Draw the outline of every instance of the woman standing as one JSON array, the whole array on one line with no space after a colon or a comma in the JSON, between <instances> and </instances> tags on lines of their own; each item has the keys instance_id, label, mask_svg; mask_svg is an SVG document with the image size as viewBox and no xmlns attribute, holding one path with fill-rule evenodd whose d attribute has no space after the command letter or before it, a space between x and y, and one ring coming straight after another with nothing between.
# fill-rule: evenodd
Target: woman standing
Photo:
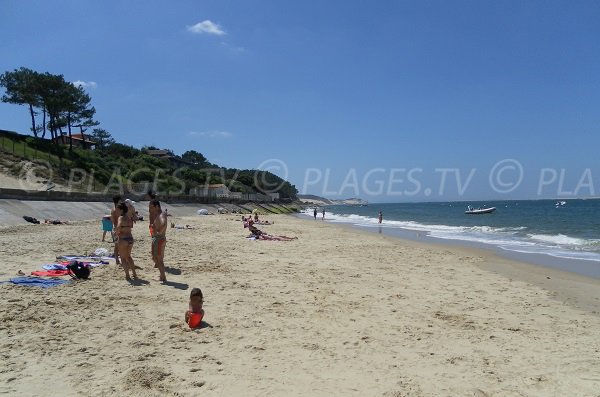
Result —
<instances>
[{"instance_id":1,"label":"woman standing","mask_svg":"<svg viewBox=\"0 0 600 397\"><path fill-rule=\"evenodd\" d=\"M118 207L121 214L118 219L116 234L117 238L117 246L121 260L121 263L126 275L126 279L130 280L129 270L131 270L133 278L138 279L135 270L135 265L131 254L134 242L132 234L133 222L132 218L127 214L128 210L128 206L124 203L120 203Z\"/></svg>"}]
</instances>

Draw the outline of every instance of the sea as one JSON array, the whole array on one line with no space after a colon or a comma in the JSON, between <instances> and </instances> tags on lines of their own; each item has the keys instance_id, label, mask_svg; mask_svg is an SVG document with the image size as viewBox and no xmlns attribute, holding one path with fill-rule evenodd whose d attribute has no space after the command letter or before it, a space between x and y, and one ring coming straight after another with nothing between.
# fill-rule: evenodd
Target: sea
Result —
<instances>
[{"instance_id":1,"label":"sea","mask_svg":"<svg viewBox=\"0 0 600 397\"><path fill-rule=\"evenodd\" d=\"M567 200L534 200L467 202L388 203L363 206L333 205L325 206L327 220L331 222L344 223L397 237L440 240L474 247L491 249L506 257L595 277L600 279L600 199L571 199ZM490 214L470 215L464 213L469 205L475 208L496 207L496 211ZM305 215L313 217L313 209L305 209ZM383 215L382 225L378 223L379 210ZM321 207L317 219L321 219Z\"/></svg>"}]
</instances>

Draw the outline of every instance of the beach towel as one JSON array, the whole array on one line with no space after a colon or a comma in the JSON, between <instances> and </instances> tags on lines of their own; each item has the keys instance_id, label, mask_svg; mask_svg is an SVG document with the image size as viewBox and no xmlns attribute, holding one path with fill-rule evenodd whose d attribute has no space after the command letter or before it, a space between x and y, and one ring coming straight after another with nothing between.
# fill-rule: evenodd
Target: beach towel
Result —
<instances>
[{"instance_id":1,"label":"beach towel","mask_svg":"<svg viewBox=\"0 0 600 397\"><path fill-rule=\"evenodd\" d=\"M48 270L46 271L35 271L31 272L31 275L43 277L57 277L70 275L68 270Z\"/></svg>"},{"instance_id":2,"label":"beach towel","mask_svg":"<svg viewBox=\"0 0 600 397\"><path fill-rule=\"evenodd\" d=\"M70 282L70 280L49 279L45 279L36 277L15 277L17 278L12 278L8 281L14 284L28 286L34 286L44 288L49 288L65 284Z\"/></svg>"},{"instance_id":3,"label":"beach towel","mask_svg":"<svg viewBox=\"0 0 600 397\"><path fill-rule=\"evenodd\" d=\"M82 261L97 262L101 262L108 261L114 259L114 258L107 256L96 256L76 255L63 255L61 256L57 256L56 260L70 261L75 260Z\"/></svg>"},{"instance_id":4,"label":"beach towel","mask_svg":"<svg viewBox=\"0 0 600 397\"><path fill-rule=\"evenodd\" d=\"M108 264L110 262L106 261L95 262L79 261L82 262L86 265L90 267L96 267Z\"/></svg>"},{"instance_id":5,"label":"beach towel","mask_svg":"<svg viewBox=\"0 0 600 397\"><path fill-rule=\"evenodd\" d=\"M63 264L54 263L50 264L44 264L40 267L45 270L67 270L67 268L66 264Z\"/></svg>"}]
</instances>

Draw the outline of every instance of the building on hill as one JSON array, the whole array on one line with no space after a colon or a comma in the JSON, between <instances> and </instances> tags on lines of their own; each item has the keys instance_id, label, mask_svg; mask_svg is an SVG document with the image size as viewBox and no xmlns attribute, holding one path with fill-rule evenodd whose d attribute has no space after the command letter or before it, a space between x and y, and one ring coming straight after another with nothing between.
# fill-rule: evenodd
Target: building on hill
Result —
<instances>
[{"instance_id":1,"label":"building on hill","mask_svg":"<svg viewBox=\"0 0 600 397\"><path fill-rule=\"evenodd\" d=\"M173 167L178 168L186 166L194 165L192 163L182 159L181 157L173 155L174 154L170 151L162 149L148 149L143 152L148 155L160 159L167 160Z\"/></svg>"},{"instance_id":2,"label":"building on hill","mask_svg":"<svg viewBox=\"0 0 600 397\"><path fill-rule=\"evenodd\" d=\"M223 184L212 184L190 189L189 194L194 196L203 197L229 198L231 194L230 190Z\"/></svg>"},{"instance_id":3,"label":"building on hill","mask_svg":"<svg viewBox=\"0 0 600 397\"><path fill-rule=\"evenodd\" d=\"M166 159L167 159L174 156L169 151L161 149L149 149L144 152L150 156L157 158Z\"/></svg>"},{"instance_id":4,"label":"building on hill","mask_svg":"<svg viewBox=\"0 0 600 397\"><path fill-rule=\"evenodd\" d=\"M260 193L251 193L231 192L225 184L211 184L209 185L201 186L190 189L189 193L191 196L202 197L206 197L219 199L232 200L260 201L265 202L270 202L275 201L279 194L272 195L274 194L267 195Z\"/></svg>"},{"instance_id":5,"label":"building on hill","mask_svg":"<svg viewBox=\"0 0 600 397\"><path fill-rule=\"evenodd\" d=\"M52 139L53 142L63 145L70 145L71 141L73 146L86 149L92 149L96 147L96 142L88 139L82 134L73 134L69 137L68 135L60 135Z\"/></svg>"}]
</instances>

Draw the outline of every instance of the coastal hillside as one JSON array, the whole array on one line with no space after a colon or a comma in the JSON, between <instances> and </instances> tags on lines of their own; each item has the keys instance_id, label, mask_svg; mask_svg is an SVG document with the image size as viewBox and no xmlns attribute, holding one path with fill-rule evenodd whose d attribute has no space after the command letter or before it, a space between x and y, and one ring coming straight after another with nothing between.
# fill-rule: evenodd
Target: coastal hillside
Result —
<instances>
[{"instance_id":1,"label":"coastal hillside","mask_svg":"<svg viewBox=\"0 0 600 397\"><path fill-rule=\"evenodd\" d=\"M332 201L326 198L314 195L298 195L298 200L299 200L303 203L309 205L331 205Z\"/></svg>"},{"instance_id":2,"label":"coastal hillside","mask_svg":"<svg viewBox=\"0 0 600 397\"><path fill-rule=\"evenodd\" d=\"M326 205L344 205L361 206L365 206L369 203L365 200L357 198L341 199L329 199L322 197L314 195L297 195L298 200L305 204L310 205L315 205L319 206Z\"/></svg>"},{"instance_id":3,"label":"coastal hillside","mask_svg":"<svg viewBox=\"0 0 600 397\"><path fill-rule=\"evenodd\" d=\"M273 195L276 199L291 201L296 199L297 189L291 184L271 172L258 170L245 170L223 167L209 162L201 153L191 150L179 155L170 150L153 147L138 148L116 142L109 136L108 143L99 141L103 138L93 134L86 135L83 139L87 145L70 146L65 144L57 144L52 140L22 135L15 132L0 130L0 150L1 154L0 169L2 187L32 190L53 190L99 192L108 193L121 190L124 186L143 193L145 185L162 194L175 195L179 194L188 195L199 189L220 186L228 192L250 195L254 194Z\"/></svg>"}]
</instances>

